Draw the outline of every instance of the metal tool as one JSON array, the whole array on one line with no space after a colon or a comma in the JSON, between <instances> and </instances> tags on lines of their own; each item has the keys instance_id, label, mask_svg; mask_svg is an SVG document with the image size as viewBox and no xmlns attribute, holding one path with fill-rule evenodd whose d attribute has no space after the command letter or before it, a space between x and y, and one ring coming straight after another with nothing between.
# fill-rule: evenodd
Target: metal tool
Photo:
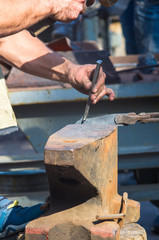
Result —
<instances>
[{"instance_id":1,"label":"metal tool","mask_svg":"<svg viewBox=\"0 0 159 240\"><path fill-rule=\"evenodd\" d=\"M99 73L102 61L103 60L99 60L95 63L97 64L95 70L93 77L92 84L89 94L89 95L86 105L83 117L81 123L82 124L85 122L87 117L89 113L91 103L90 96L91 92L92 94L92 90L94 86L95 85L98 78Z\"/></svg>"},{"instance_id":2,"label":"metal tool","mask_svg":"<svg viewBox=\"0 0 159 240\"><path fill-rule=\"evenodd\" d=\"M159 122L159 112L145 113L141 113L137 114L133 112L129 113L124 113L108 114L101 116L92 118L88 118L86 124L91 124L89 125L97 124L97 121L99 124L103 124L107 125L109 124L111 125L124 126L136 124L136 122L145 123L152 123ZM79 124L80 122L80 120L75 123Z\"/></svg>"},{"instance_id":3,"label":"metal tool","mask_svg":"<svg viewBox=\"0 0 159 240\"><path fill-rule=\"evenodd\" d=\"M159 66L158 62L157 64L153 64L149 65L139 66L131 68L124 69L122 70L118 70L117 73L121 73L130 72L136 70L142 70L146 69L159 67Z\"/></svg>"},{"instance_id":4,"label":"metal tool","mask_svg":"<svg viewBox=\"0 0 159 240\"><path fill-rule=\"evenodd\" d=\"M116 124L125 124L123 125L135 124L136 122L147 123L159 122L159 112L145 113L135 114L137 113L131 112L133 113L121 114L116 115L114 120Z\"/></svg>"}]
</instances>

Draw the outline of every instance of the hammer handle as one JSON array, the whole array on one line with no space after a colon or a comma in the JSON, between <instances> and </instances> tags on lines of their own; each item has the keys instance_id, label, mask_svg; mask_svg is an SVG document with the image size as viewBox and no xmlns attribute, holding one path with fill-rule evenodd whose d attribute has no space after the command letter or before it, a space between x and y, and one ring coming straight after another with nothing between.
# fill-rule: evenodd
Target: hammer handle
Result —
<instances>
[{"instance_id":1,"label":"hammer handle","mask_svg":"<svg viewBox=\"0 0 159 240\"><path fill-rule=\"evenodd\" d=\"M56 21L51 18L49 17L35 24L28 28L28 30L33 37L36 37L41 33L51 26L52 26L53 22L54 24L55 22Z\"/></svg>"}]
</instances>

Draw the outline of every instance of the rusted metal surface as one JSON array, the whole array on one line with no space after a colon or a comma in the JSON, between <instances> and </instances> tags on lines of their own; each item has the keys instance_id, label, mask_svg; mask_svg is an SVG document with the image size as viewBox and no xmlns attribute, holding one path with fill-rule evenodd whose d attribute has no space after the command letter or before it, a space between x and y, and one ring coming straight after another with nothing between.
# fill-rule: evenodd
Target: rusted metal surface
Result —
<instances>
[{"instance_id":1,"label":"rusted metal surface","mask_svg":"<svg viewBox=\"0 0 159 240\"><path fill-rule=\"evenodd\" d=\"M159 77L158 70L157 71L152 73L153 74L148 74L142 73L138 70L135 70L131 72L124 72L118 73L119 77L120 75L121 83L126 84L141 83L145 84L143 83L150 83L157 82L159 81Z\"/></svg>"},{"instance_id":2,"label":"rusted metal surface","mask_svg":"<svg viewBox=\"0 0 159 240\"><path fill-rule=\"evenodd\" d=\"M62 38L53 41L47 44L48 47L54 51L59 51L57 52L66 51L82 50L87 51L99 51L99 48L96 42L97 41L84 41L80 42L76 41L71 41L69 38L65 37L60 37Z\"/></svg>"},{"instance_id":3,"label":"rusted metal surface","mask_svg":"<svg viewBox=\"0 0 159 240\"><path fill-rule=\"evenodd\" d=\"M77 43L73 43L69 38L63 37L62 38L55 40L47 44L48 47L54 51L72 51L78 47L79 46L75 44Z\"/></svg>"},{"instance_id":4,"label":"rusted metal surface","mask_svg":"<svg viewBox=\"0 0 159 240\"><path fill-rule=\"evenodd\" d=\"M118 64L118 63L122 64L133 63L133 64L138 62L138 59L139 55L129 55L125 56L110 56L110 59L113 64ZM159 61L159 54L154 54L156 60Z\"/></svg>"},{"instance_id":5,"label":"rusted metal surface","mask_svg":"<svg viewBox=\"0 0 159 240\"><path fill-rule=\"evenodd\" d=\"M117 173L118 169L117 154L117 130L115 126L111 125L106 126L100 125L78 125L76 124L67 126L50 137L45 147L45 165L49 183L50 191L51 203L49 211L46 215L28 224L26 228L26 240L35 239L43 234L49 239L54 239L53 236L58 236L59 232L64 228L66 233L70 227L75 231L77 225L80 229L77 230L79 239L86 239L91 234L93 240L96 235L96 239L105 239L120 240L120 228L118 222L103 221L97 221L96 216L101 216L114 214L116 215L120 214L124 215L126 223L138 221L140 214L140 203L129 199L127 201L127 195L119 196L117 190ZM65 234L59 239L72 239L70 235ZM85 229L84 234L82 229Z\"/></svg>"},{"instance_id":6,"label":"rusted metal surface","mask_svg":"<svg viewBox=\"0 0 159 240\"><path fill-rule=\"evenodd\" d=\"M149 82L159 81L159 75L158 73L159 69L158 64L159 58L159 54L154 55L154 56L156 60L156 67L152 69L152 70L151 74L146 74L143 72L141 71L145 68L149 68L150 67L146 65L142 66L138 66L139 60L140 55L136 55L120 56L121 57L115 56L116 57L110 56L110 59L114 66L120 78L121 83L130 83L130 84L134 82L140 83L140 82L144 83ZM136 67L136 71L135 69Z\"/></svg>"}]
</instances>

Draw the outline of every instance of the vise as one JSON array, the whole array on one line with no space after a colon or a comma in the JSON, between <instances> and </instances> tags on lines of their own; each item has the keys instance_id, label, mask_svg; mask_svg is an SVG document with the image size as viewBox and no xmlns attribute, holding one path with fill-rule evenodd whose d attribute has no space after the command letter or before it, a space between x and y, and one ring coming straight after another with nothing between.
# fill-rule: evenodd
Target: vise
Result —
<instances>
[{"instance_id":1,"label":"vise","mask_svg":"<svg viewBox=\"0 0 159 240\"><path fill-rule=\"evenodd\" d=\"M140 216L140 203L129 199L126 192L121 197L118 193L118 152L117 127L112 125L89 125L73 124L65 127L51 136L45 146L45 166L49 184L51 201L49 211L41 217L31 222L25 227L25 240L72 240L117 240L121 239L121 233L125 225L137 222ZM134 234L132 239L146 239L146 233L142 227L142 232L139 236L144 238L134 238ZM123 240L132 238L127 238L125 234Z\"/></svg>"}]
</instances>

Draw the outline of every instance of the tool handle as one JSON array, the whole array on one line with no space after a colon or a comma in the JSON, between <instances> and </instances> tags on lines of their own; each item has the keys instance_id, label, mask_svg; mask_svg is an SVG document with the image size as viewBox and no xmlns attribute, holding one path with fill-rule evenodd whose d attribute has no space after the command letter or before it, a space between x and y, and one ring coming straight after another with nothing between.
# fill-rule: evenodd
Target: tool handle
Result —
<instances>
[{"instance_id":1,"label":"tool handle","mask_svg":"<svg viewBox=\"0 0 159 240\"><path fill-rule=\"evenodd\" d=\"M49 17L35 24L28 28L28 30L33 37L37 37L37 36L48 28L54 23L55 23L55 19L54 21L53 19Z\"/></svg>"},{"instance_id":2,"label":"tool handle","mask_svg":"<svg viewBox=\"0 0 159 240\"><path fill-rule=\"evenodd\" d=\"M93 76L91 90L90 88L90 93L92 93L92 90L95 85L97 81L100 69L102 61L103 60L98 60L96 64L96 66Z\"/></svg>"}]
</instances>

